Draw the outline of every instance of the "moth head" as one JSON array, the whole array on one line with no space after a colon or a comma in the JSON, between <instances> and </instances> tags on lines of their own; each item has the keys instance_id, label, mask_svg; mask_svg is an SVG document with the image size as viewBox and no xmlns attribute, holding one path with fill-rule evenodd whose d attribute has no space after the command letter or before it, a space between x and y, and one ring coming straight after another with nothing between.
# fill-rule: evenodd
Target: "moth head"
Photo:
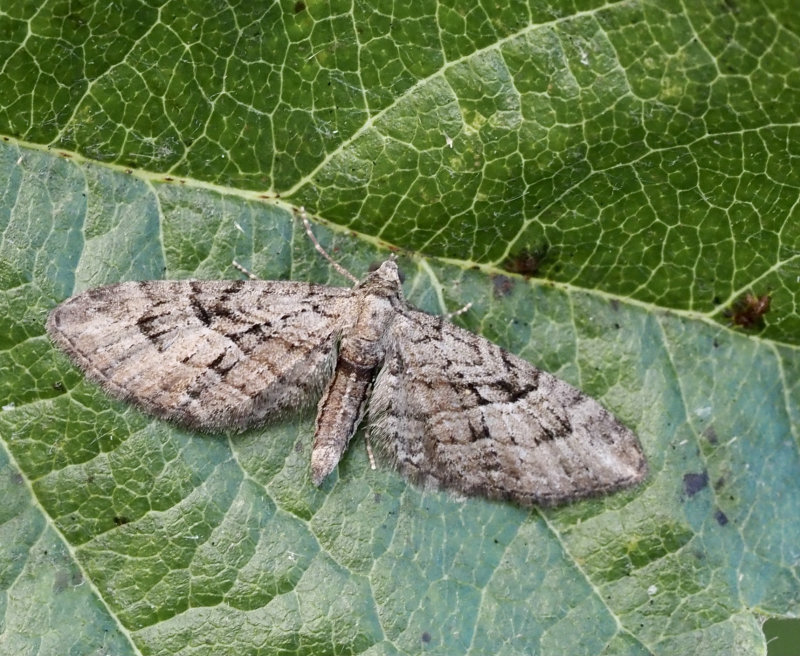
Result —
<instances>
[{"instance_id":1,"label":"moth head","mask_svg":"<svg viewBox=\"0 0 800 656\"><path fill-rule=\"evenodd\" d=\"M385 261L367 276L359 285L360 288L368 288L373 292L380 289L392 293L396 293L401 291L401 282L399 270L394 257Z\"/></svg>"}]
</instances>

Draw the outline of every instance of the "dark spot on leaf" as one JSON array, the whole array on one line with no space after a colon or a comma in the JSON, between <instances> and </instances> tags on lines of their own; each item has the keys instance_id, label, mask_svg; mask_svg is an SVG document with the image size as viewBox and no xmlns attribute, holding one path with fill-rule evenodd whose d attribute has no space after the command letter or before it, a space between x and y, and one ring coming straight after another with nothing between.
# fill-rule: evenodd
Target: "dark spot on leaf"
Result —
<instances>
[{"instance_id":1,"label":"dark spot on leaf","mask_svg":"<svg viewBox=\"0 0 800 656\"><path fill-rule=\"evenodd\" d=\"M302 0L298 0L294 5L294 12L295 14L300 13L306 9L306 4Z\"/></svg>"},{"instance_id":2,"label":"dark spot on leaf","mask_svg":"<svg viewBox=\"0 0 800 656\"><path fill-rule=\"evenodd\" d=\"M718 443L718 437L715 430L713 426L709 425L703 432L703 434L709 442L710 444L715 445Z\"/></svg>"},{"instance_id":3,"label":"dark spot on leaf","mask_svg":"<svg viewBox=\"0 0 800 656\"><path fill-rule=\"evenodd\" d=\"M712 344L714 348L718 348L720 344L716 338L714 338L712 342Z\"/></svg>"},{"instance_id":4,"label":"dark spot on leaf","mask_svg":"<svg viewBox=\"0 0 800 656\"><path fill-rule=\"evenodd\" d=\"M731 307L725 312L725 316L729 318L734 325L747 329L759 329L764 327L764 322L763 317L770 309L771 299L769 294L758 296L748 292L748 293L736 300Z\"/></svg>"},{"instance_id":5,"label":"dark spot on leaf","mask_svg":"<svg viewBox=\"0 0 800 656\"><path fill-rule=\"evenodd\" d=\"M502 265L505 270L514 273L522 275L528 278L536 275L547 255L549 249L548 245L544 244L534 249L524 249L518 253L509 257Z\"/></svg>"},{"instance_id":6,"label":"dark spot on leaf","mask_svg":"<svg viewBox=\"0 0 800 656\"><path fill-rule=\"evenodd\" d=\"M683 476L683 488L684 492L688 497L692 497L708 485L708 473L704 471L701 473L688 473Z\"/></svg>"},{"instance_id":7,"label":"dark spot on leaf","mask_svg":"<svg viewBox=\"0 0 800 656\"><path fill-rule=\"evenodd\" d=\"M12 483L16 485L20 485L24 483L24 480L22 475L18 472L14 472L11 477Z\"/></svg>"},{"instance_id":8,"label":"dark spot on leaf","mask_svg":"<svg viewBox=\"0 0 800 656\"><path fill-rule=\"evenodd\" d=\"M426 631L422 633L421 638L422 642L428 644L426 643L430 643L431 639L431 636L429 632Z\"/></svg>"},{"instance_id":9,"label":"dark spot on leaf","mask_svg":"<svg viewBox=\"0 0 800 656\"><path fill-rule=\"evenodd\" d=\"M57 381L52 384L53 389L59 391L63 390L64 386L62 381Z\"/></svg>"},{"instance_id":10,"label":"dark spot on leaf","mask_svg":"<svg viewBox=\"0 0 800 656\"><path fill-rule=\"evenodd\" d=\"M507 296L514 289L514 281L508 277L503 275L496 275L492 277L495 296L500 297Z\"/></svg>"},{"instance_id":11,"label":"dark spot on leaf","mask_svg":"<svg viewBox=\"0 0 800 656\"><path fill-rule=\"evenodd\" d=\"M296 453L302 453L303 451L303 444L302 440L297 440L294 446L294 449Z\"/></svg>"},{"instance_id":12,"label":"dark spot on leaf","mask_svg":"<svg viewBox=\"0 0 800 656\"><path fill-rule=\"evenodd\" d=\"M720 477L714 484L714 489L718 491L719 490L725 485L725 481L724 477Z\"/></svg>"},{"instance_id":13,"label":"dark spot on leaf","mask_svg":"<svg viewBox=\"0 0 800 656\"><path fill-rule=\"evenodd\" d=\"M117 526L121 526L126 524L129 523L129 519L127 517L123 516L116 516L112 519Z\"/></svg>"},{"instance_id":14,"label":"dark spot on leaf","mask_svg":"<svg viewBox=\"0 0 800 656\"><path fill-rule=\"evenodd\" d=\"M729 521L726 515L721 510L717 510L714 514L715 519L720 526L725 526Z\"/></svg>"}]
</instances>

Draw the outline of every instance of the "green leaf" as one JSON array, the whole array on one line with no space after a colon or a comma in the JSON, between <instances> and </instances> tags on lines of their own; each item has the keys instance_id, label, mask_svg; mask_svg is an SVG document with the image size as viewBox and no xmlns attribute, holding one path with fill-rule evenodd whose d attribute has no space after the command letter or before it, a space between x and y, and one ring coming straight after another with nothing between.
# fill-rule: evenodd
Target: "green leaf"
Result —
<instances>
[{"instance_id":1,"label":"green leaf","mask_svg":"<svg viewBox=\"0 0 800 656\"><path fill-rule=\"evenodd\" d=\"M766 653L759 615L795 616L800 612L797 543L800 399L797 187L798 21L790 3L621 3L393 3L391 10L307 0L254 8L178 3L150 6L52 3L6 7L0 16L0 181L0 498L0 653L267 654L519 654ZM417 490L392 471L371 470L359 436L321 490L311 486L308 469L313 413L242 435L197 435L154 420L105 396L52 347L43 330L47 314L60 300L89 287L124 279L237 277L234 258L264 278L345 283L314 250L288 208L305 204L330 226L314 230L336 260L357 275L398 248L409 302L437 314L474 303L457 321L594 395L640 435L652 473L639 489L546 512ZM724 315L746 293L772 296L763 327L749 333Z\"/></svg>"}]
</instances>

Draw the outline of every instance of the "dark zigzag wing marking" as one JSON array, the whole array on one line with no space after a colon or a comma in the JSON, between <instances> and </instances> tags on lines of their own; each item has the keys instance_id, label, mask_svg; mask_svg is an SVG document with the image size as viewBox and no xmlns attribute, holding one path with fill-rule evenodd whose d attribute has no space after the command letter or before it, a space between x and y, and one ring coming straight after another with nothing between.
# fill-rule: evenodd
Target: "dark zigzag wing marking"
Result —
<instances>
[{"instance_id":1,"label":"dark zigzag wing marking","mask_svg":"<svg viewBox=\"0 0 800 656\"><path fill-rule=\"evenodd\" d=\"M241 429L260 423L280 412L315 403L332 372L340 322L352 306L350 289L287 281L148 281L128 282L92 289L65 301L52 312L46 326L53 339L89 377L102 385L112 396L135 403L156 416L202 430Z\"/></svg>"},{"instance_id":2,"label":"dark zigzag wing marking","mask_svg":"<svg viewBox=\"0 0 800 656\"><path fill-rule=\"evenodd\" d=\"M392 337L384 365L377 378L370 405L371 432L379 452L409 478L431 487L442 487L465 493L512 500L522 504L551 504L609 492L637 483L646 476L647 466L636 436L598 403L573 387L477 335L456 327L442 318L409 309L398 315L391 328Z\"/></svg>"}]
</instances>

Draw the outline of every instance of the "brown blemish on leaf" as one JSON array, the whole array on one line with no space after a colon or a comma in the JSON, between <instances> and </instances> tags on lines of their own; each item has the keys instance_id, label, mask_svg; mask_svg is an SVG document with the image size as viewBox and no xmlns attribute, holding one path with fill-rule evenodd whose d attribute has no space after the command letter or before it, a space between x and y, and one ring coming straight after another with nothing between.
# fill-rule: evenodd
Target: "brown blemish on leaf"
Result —
<instances>
[{"instance_id":1,"label":"brown blemish on leaf","mask_svg":"<svg viewBox=\"0 0 800 656\"><path fill-rule=\"evenodd\" d=\"M503 275L496 275L492 277L494 295L497 297L503 297L508 295L514 289L514 281L508 277Z\"/></svg>"},{"instance_id":2,"label":"brown blemish on leaf","mask_svg":"<svg viewBox=\"0 0 800 656\"><path fill-rule=\"evenodd\" d=\"M537 274L547 254L548 249L548 245L543 245L534 250L524 249L518 253L509 257L502 265L505 270L514 273L522 275L528 278Z\"/></svg>"},{"instance_id":3,"label":"brown blemish on leaf","mask_svg":"<svg viewBox=\"0 0 800 656\"><path fill-rule=\"evenodd\" d=\"M725 316L729 317L734 325L747 329L756 329L763 328L764 324L763 316L770 310L771 298L769 294L758 296L748 292L733 303L732 307L725 312Z\"/></svg>"}]
</instances>

